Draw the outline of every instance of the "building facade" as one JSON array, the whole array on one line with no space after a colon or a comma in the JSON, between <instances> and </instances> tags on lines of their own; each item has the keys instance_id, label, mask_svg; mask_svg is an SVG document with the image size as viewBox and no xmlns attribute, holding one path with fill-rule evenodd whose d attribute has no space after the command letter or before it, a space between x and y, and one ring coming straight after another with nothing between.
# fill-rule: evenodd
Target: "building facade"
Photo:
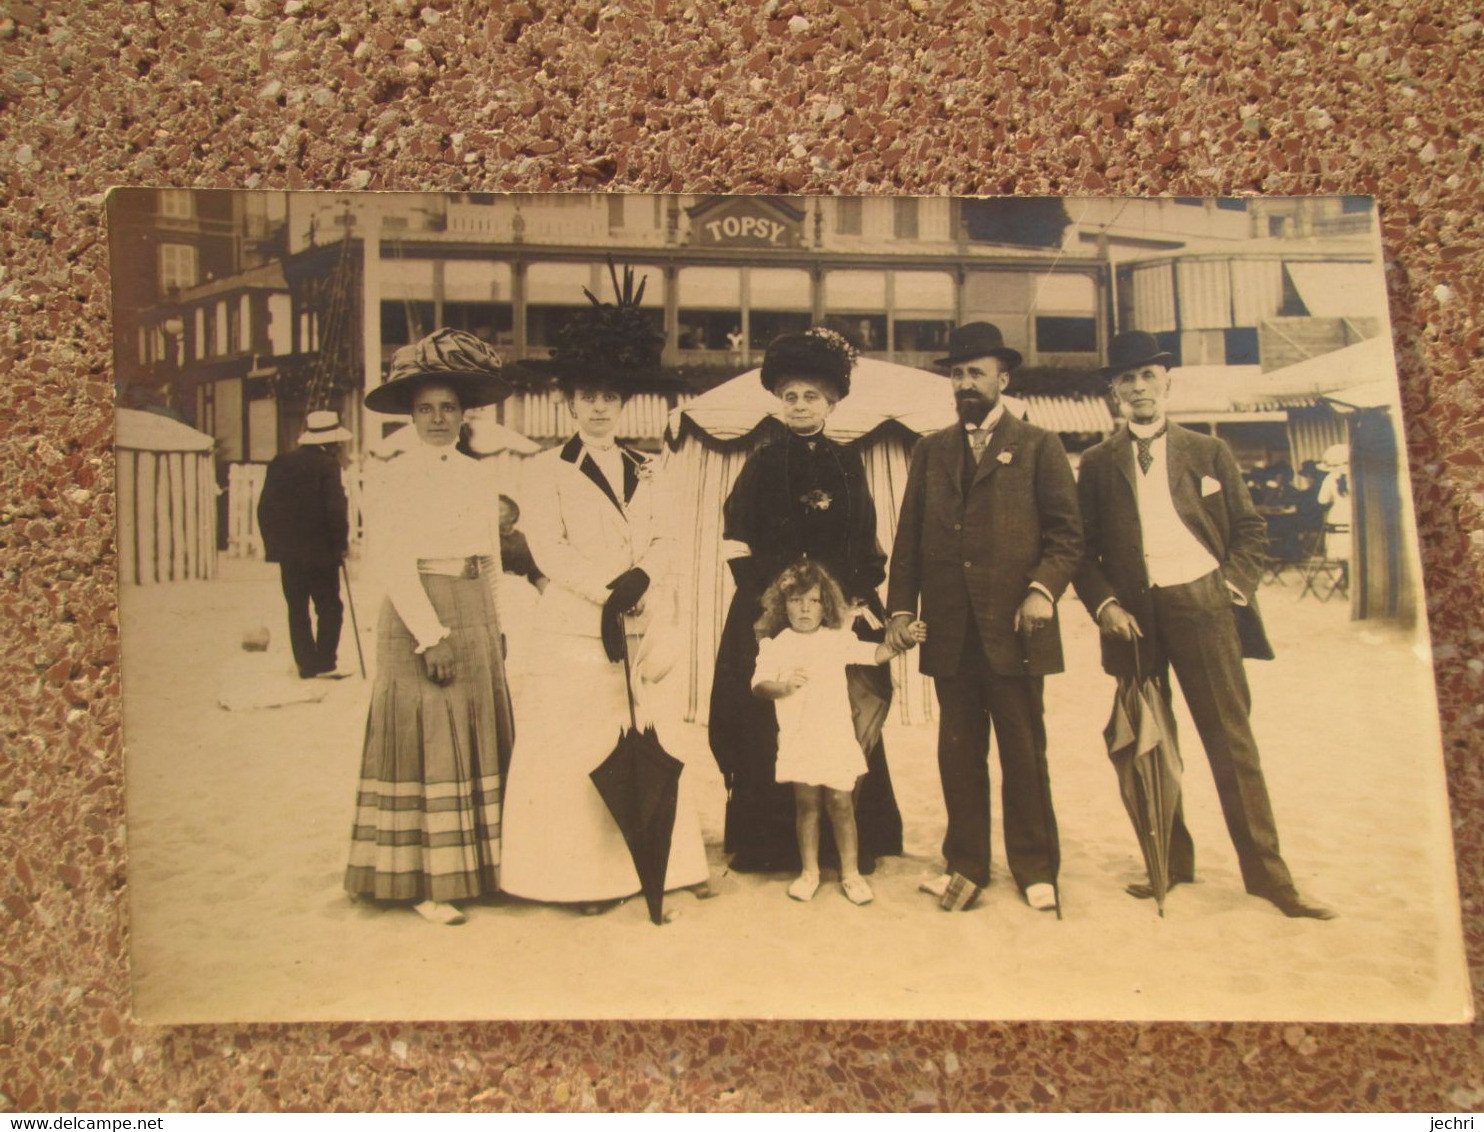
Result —
<instances>
[{"instance_id":1,"label":"building facade","mask_svg":"<svg viewBox=\"0 0 1484 1132\"><path fill-rule=\"evenodd\" d=\"M1249 364L1268 369L1378 333L1384 322L1384 293L1377 308L1373 210L1344 198L1203 200L1198 198L1029 200L889 197L255 193L128 189L110 198L110 221L123 236L115 251L116 277L129 283L117 311L116 364L119 381L217 438L221 463L265 461L292 440L309 408L338 408L365 446L381 433L385 421L360 409L363 393L380 382L392 351L442 325L465 329L493 343L508 359L545 357L586 290L611 301L608 261L631 265L646 282L642 301L665 336L663 363L695 391L756 365L776 334L824 322L851 336L865 355L929 367L954 326L978 319L993 321L1025 359L1021 390L1096 395L1090 382L1116 329L1149 329L1185 364ZM506 423L542 440L563 422L543 390L530 390L501 409ZM663 420L663 405L645 405L633 414L635 438Z\"/></svg>"}]
</instances>

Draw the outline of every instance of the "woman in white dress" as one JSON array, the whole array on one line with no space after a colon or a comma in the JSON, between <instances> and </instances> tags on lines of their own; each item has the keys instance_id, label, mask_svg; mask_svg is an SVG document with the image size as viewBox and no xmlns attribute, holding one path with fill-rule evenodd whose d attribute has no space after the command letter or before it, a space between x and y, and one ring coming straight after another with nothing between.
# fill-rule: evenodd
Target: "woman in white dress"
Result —
<instances>
[{"instance_id":1,"label":"woman in white dress","mask_svg":"<svg viewBox=\"0 0 1484 1132\"><path fill-rule=\"evenodd\" d=\"M511 388L498 372L499 360L479 339L459 331L442 330L395 354L388 382L367 394L366 406L376 412L411 415L418 439L368 479L365 505L371 557L386 588L377 631L377 659L345 886L352 897L410 904L428 920L445 925L464 922L455 902L490 895L499 890L501 781L515 735L505 676L495 590L500 574L498 491L489 466L456 451L464 409L500 400Z\"/></svg>"},{"instance_id":2,"label":"woman in white dress","mask_svg":"<svg viewBox=\"0 0 1484 1132\"><path fill-rule=\"evenodd\" d=\"M659 677L641 658L652 650L644 637L673 610L673 548L650 460L616 442L615 435L628 388L621 373L596 365L581 372L559 370L559 379L578 431L565 445L531 458L527 472L522 523L536 564L549 581L536 606L517 707L522 733L512 758L503 817L503 889L510 894L542 901L574 904L591 914L640 892L640 883L625 840L589 776L612 750L631 717L624 668L614 631L605 643L602 622L622 627L629 656L639 658L633 682L639 726L655 722L644 701L644 676ZM692 795L691 773L682 772L665 888L690 887L707 896L708 867Z\"/></svg>"}]
</instances>

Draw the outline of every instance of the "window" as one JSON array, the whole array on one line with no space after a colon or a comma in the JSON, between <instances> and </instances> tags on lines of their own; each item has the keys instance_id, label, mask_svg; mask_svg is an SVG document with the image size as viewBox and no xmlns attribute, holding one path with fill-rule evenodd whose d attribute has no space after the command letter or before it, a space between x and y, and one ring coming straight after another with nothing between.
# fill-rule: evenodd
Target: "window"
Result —
<instances>
[{"instance_id":1,"label":"window","mask_svg":"<svg viewBox=\"0 0 1484 1132\"><path fill-rule=\"evenodd\" d=\"M894 209L894 236L899 239L917 239L919 230L918 219L918 200L914 198L897 198L893 201Z\"/></svg>"},{"instance_id":2,"label":"window","mask_svg":"<svg viewBox=\"0 0 1484 1132\"><path fill-rule=\"evenodd\" d=\"M839 198L836 203L836 232L841 235L862 235L862 199L857 197Z\"/></svg>"},{"instance_id":3,"label":"window","mask_svg":"<svg viewBox=\"0 0 1484 1132\"><path fill-rule=\"evenodd\" d=\"M159 247L160 285L162 289L167 291L173 288L187 288L195 286L197 282L197 250L193 245L185 244L161 243Z\"/></svg>"},{"instance_id":4,"label":"window","mask_svg":"<svg viewBox=\"0 0 1484 1132\"><path fill-rule=\"evenodd\" d=\"M400 346L410 344L433 331L434 303L426 301L382 300L380 321L383 356L389 359L391 351ZM310 348L305 343L301 343L301 350Z\"/></svg>"},{"instance_id":5,"label":"window","mask_svg":"<svg viewBox=\"0 0 1484 1132\"><path fill-rule=\"evenodd\" d=\"M1216 198L1215 206L1218 210L1237 211L1246 211L1248 206L1246 198L1226 197Z\"/></svg>"},{"instance_id":6,"label":"window","mask_svg":"<svg viewBox=\"0 0 1484 1132\"><path fill-rule=\"evenodd\" d=\"M492 345L510 345L513 340L513 312L510 304L500 303L466 302L444 302L442 327L463 330Z\"/></svg>"},{"instance_id":7,"label":"window","mask_svg":"<svg viewBox=\"0 0 1484 1132\"><path fill-rule=\"evenodd\" d=\"M615 193L608 195L608 225L610 229L622 229L624 225L624 213L625 199L622 194Z\"/></svg>"},{"instance_id":8,"label":"window","mask_svg":"<svg viewBox=\"0 0 1484 1132\"><path fill-rule=\"evenodd\" d=\"M1224 331L1225 365L1255 365L1260 363L1258 332L1255 327L1228 328Z\"/></svg>"},{"instance_id":9,"label":"window","mask_svg":"<svg viewBox=\"0 0 1484 1132\"><path fill-rule=\"evenodd\" d=\"M1092 317L1051 316L1037 316L1035 323L1036 349L1038 353L1093 353L1097 352L1096 320Z\"/></svg>"},{"instance_id":10,"label":"window","mask_svg":"<svg viewBox=\"0 0 1484 1132\"><path fill-rule=\"evenodd\" d=\"M192 219L195 215L195 199L192 190L172 189L159 190L158 207L160 216L182 219Z\"/></svg>"}]
</instances>

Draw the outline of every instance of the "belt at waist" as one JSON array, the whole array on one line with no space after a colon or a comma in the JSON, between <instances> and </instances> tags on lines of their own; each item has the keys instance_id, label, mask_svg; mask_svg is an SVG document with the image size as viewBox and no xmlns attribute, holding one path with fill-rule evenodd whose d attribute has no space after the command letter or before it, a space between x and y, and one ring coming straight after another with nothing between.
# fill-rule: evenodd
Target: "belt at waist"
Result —
<instances>
[{"instance_id":1,"label":"belt at waist","mask_svg":"<svg viewBox=\"0 0 1484 1132\"><path fill-rule=\"evenodd\" d=\"M483 574L493 572L494 566L493 556L469 556L461 558L441 558L419 559L417 564L419 573L443 576L460 577L471 579L478 578Z\"/></svg>"}]
</instances>

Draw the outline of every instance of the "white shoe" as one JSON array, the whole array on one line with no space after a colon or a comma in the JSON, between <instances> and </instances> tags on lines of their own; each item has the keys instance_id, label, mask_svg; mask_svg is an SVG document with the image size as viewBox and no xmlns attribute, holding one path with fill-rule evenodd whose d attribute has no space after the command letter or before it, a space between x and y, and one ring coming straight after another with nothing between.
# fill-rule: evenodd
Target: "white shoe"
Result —
<instances>
[{"instance_id":1,"label":"white shoe","mask_svg":"<svg viewBox=\"0 0 1484 1132\"><path fill-rule=\"evenodd\" d=\"M800 874L787 890L787 894L791 899L802 902L808 902L815 896L820 884L820 878L818 873L805 872Z\"/></svg>"},{"instance_id":2,"label":"white shoe","mask_svg":"<svg viewBox=\"0 0 1484 1132\"><path fill-rule=\"evenodd\" d=\"M842 889L844 894L851 903L859 906L869 904L874 898L874 894L869 884L863 877L858 875L842 879Z\"/></svg>"},{"instance_id":3,"label":"white shoe","mask_svg":"<svg viewBox=\"0 0 1484 1132\"><path fill-rule=\"evenodd\" d=\"M1045 911L1054 910L1058 902L1056 890L1052 884L1042 882L1030 885L1025 892L1025 898L1029 906L1036 910Z\"/></svg>"},{"instance_id":4,"label":"white shoe","mask_svg":"<svg viewBox=\"0 0 1484 1132\"><path fill-rule=\"evenodd\" d=\"M414 910L430 922L450 926L466 923L466 917L464 913L452 904L426 900L414 905Z\"/></svg>"},{"instance_id":5,"label":"white shoe","mask_svg":"<svg viewBox=\"0 0 1484 1132\"><path fill-rule=\"evenodd\" d=\"M952 878L950 874L945 873L936 876L925 878L919 883L919 890L940 900L944 897Z\"/></svg>"}]
</instances>

